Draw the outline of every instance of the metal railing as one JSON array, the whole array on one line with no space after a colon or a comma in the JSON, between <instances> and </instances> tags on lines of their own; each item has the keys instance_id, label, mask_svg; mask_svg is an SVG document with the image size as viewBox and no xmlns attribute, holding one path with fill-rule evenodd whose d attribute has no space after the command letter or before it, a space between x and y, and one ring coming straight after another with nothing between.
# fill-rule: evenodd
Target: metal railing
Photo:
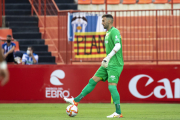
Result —
<instances>
[{"instance_id":1,"label":"metal railing","mask_svg":"<svg viewBox=\"0 0 180 120\"><path fill-rule=\"evenodd\" d=\"M178 9L170 10L172 9L166 9L162 10L131 10L107 11L114 16L114 26L120 31L122 38L122 45L124 61L132 62L143 61L153 61L158 63L158 61L180 61L180 43L179 45L180 39L180 10ZM74 43L67 40L67 18L67 12L59 12L59 16L64 14L64 19L61 18L59 26L60 29L59 34L59 41L61 45L59 49L62 49L64 56L64 60L68 62L65 63L78 62L90 62L101 61L105 56L100 53L104 53L103 43L100 47L101 52L98 52L98 47L97 43L105 38L103 36L99 37L98 35L91 36L79 34L75 35ZM99 14L101 15L105 13L105 11L78 11L78 12L90 14ZM72 13L77 11L68 11ZM93 41L94 36L96 40ZM91 23L91 20L87 21ZM173 15L172 13L173 10Z\"/></svg>"},{"instance_id":2,"label":"metal railing","mask_svg":"<svg viewBox=\"0 0 180 120\"><path fill-rule=\"evenodd\" d=\"M59 10L53 0L30 0L30 3L34 5L33 9L40 19L41 24L44 28L44 33L47 32L46 36L43 38L49 37L53 40L53 35L57 36L59 42L55 43L54 41L54 45L59 54L62 63L66 64L70 64L73 62L97 62L101 61L105 56L105 48L103 44L105 33L101 32L97 32L90 33L86 33L89 31L85 31L85 33L78 32L74 33L74 41L68 41L68 34L69 26L72 26L72 19L73 18L69 19L69 14L80 13L90 14L95 15L102 15L106 13L112 14L114 18L114 26L120 31L122 38L122 45L124 61L132 62L145 61L152 61L157 63L160 61L179 61L180 59L179 52L180 54L180 9L144 10L132 10L94 11L74 11L70 10L66 11L59 11ZM51 31L47 31L46 26L51 23L54 23L56 30L53 30L53 34ZM94 21L88 18L87 25L95 26ZM49 16L54 16L54 22L47 20ZM76 26L76 29L83 29L79 26ZM37 1L36 4L33 2ZM85 19L87 15L86 14Z\"/></svg>"},{"instance_id":3,"label":"metal railing","mask_svg":"<svg viewBox=\"0 0 180 120\"><path fill-rule=\"evenodd\" d=\"M2 27L2 16L5 16L5 0L0 0L0 27Z\"/></svg>"},{"instance_id":4,"label":"metal railing","mask_svg":"<svg viewBox=\"0 0 180 120\"><path fill-rule=\"evenodd\" d=\"M2 0L0 0L0 27L2 27Z\"/></svg>"},{"instance_id":5,"label":"metal railing","mask_svg":"<svg viewBox=\"0 0 180 120\"><path fill-rule=\"evenodd\" d=\"M42 36L43 39L50 39L53 46L50 48L53 49L58 52L56 58L57 56L56 62L60 62L64 63L64 59L63 61L61 54L57 51L59 51L58 48L59 43L58 42L58 14L59 10L54 0L29 0L30 3L32 7L31 11L31 15L33 15L35 11L35 13L39 19L39 25L40 31L43 35ZM57 38L57 43L56 41Z\"/></svg>"}]
</instances>

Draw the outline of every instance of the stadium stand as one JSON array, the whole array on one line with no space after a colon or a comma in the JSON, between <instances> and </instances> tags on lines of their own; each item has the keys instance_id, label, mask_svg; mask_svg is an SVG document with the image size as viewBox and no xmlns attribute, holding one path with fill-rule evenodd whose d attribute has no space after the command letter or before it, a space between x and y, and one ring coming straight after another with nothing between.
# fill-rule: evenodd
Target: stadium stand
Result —
<instances>
[{"instance_id":1,"label":"stadium stand","mask_svg":"<svg viewBox=\"0 0 180 120\"><path fill-rule=\"evenodd\" d=\"M155 0L154 4L161 4L168 3L168 0Z\"/></svg>"},{"instance_id":2,"label":"stadium stand","mask_svg":"<svg viewBox=\"0 0 180 120\"><path fill-rule=\"evenodd\" d=\"M180 3L180 0L173 0L173 3ZM171 1L168 3L172 3L172 0Z\"/></svg>"},{"instance_id":3,"label":"stadium stand","mask_svg":"<svg viewBox=\"0 0 180 120\"><path fill-rule=\"evenodd\" d=\"M35 53L39 55L39 63L42 64L55 64L55 57L53 56L51 56L51 52L48 52L48 46L44 44L46 42L42 39L41 38L41 33L39 33L38 22L38 18L35 16L30 16L31 14L31 6L28 0L20 0L16 1L12 0L8 0L4 1L6 2L5 6L6 14L5 18L6 20L6 27L12 28L13 36L19 43L19 47L21 51L25 51L27 50L27 46L33 46L34 50Z\"/></svg>"},{"instance_id":4,"label":"stadium stand","mask_svg":"<svg viewBox=\"0 0 180 120\"><path fill-rule=\"evenodd\" d=\"M92 0L92 4L104 4L105 1L103 0Z\"/></svg>"},{"instance_id":5,"label":"stadium stand","mask_svg":"<svg viewBox=\"0 0 180 120\"><path fill-rule=\"evenodd\" d=\"M136 0L123 0L123 4L135 4L136 2Z\"/></svg>"},{"instance_id":6,"label":"stadium stand","mask_svg":"<svg viewBox=\"0 0 180 120\"><path fill-rule=\"evenodd\" d=\"M70 9L73 10L77 10L77 4L73 2L75 1L73 0L54 0L56 3L60 11L61 10L66 10Z\"/></svg>"},{"instance_id":7,"label":"stadium stand","mask_svg":"<svg viewBox=\"0 0 180 120\"><path fill-rule=\"evenodd\" d=\"M91 0L78 0L78 4L90 4L91 2Z\"/></svg>"},{"instance_id":8,"label":"stadium stand","mask_svg":"<svg viewBox=\"0 0 180 120\"><path fill-rule=\"evenodd\" d=\"M120 0L107 0L107 4L119 4L120 2Z\"/></svg>"},{"instance_id":9,"label":"stadium stand","mask_svg":"<svg viewBox=\"0 0 180 120\"><path fill-rule=\"evenodd\" d=\"M152 0L139 0L138 4L147 4L152 3Z\"/></svg>"}]
</instances>

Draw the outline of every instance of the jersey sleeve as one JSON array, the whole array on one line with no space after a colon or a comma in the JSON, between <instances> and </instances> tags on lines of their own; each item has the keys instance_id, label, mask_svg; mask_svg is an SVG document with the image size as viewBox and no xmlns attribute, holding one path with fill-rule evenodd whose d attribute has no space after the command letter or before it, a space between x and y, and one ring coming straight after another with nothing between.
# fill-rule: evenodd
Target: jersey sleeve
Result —
<instances>
[{"instance_id":1,"label":"jersey sleeve","mask_svg":"<svg viewBox=\"0 0 180 120\"><path fill-rule=\"evenodd\" d=\"M3 50L5 45L5 44L3 44L2 47Z\"/></svg>"},{"instance_id":2,"label":"jersey sleeve","mask_svg":"<svg viewBox=\"0 0 180 120\"><path fill-rule=\"evenodd\" d=\"M11 43L13 44L11 45L16 47L16 44L15 43Z\"/></svg>"},{"instance_id":3,"label":"jersey sleeve","mask_svg":"<svg viewBox=\"0 0 180 120\"><path fill-rule=\"evenodd\" d=\"M27 55L23 54L22 61L22 62L26 62L26 57L25 56Z\"/></svg>"},{"instance_id":4,"label":"jersey sleeve","mask_svg":"<svg viewBox=\"0 0 180 120\"><path fill-rule=\"evenodd\" d=\"M120 43L121 39L121 37L120 32L116 29L114 29L111 34L112 39L114 43L114 44L119 43Z\"/></svg>"}]
</instances>

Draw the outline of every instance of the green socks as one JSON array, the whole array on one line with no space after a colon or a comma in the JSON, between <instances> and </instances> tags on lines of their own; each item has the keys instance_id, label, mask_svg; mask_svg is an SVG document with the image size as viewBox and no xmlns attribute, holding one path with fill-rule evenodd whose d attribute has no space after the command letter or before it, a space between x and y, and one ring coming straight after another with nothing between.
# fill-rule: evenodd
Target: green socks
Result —
<instances>
[{"instance_id":1,"label":"green socks","mask_svg":"<svg viewBox=\"0 0 180 120\"><path fill-rule=\"evenodd\" d=\"M109 85L108 88L110 92L112 97L115 104L116 109L116 113L121 114L120 103L120 98L119 94L117 90L117 87L114 85Z\"/></svg>"},{"instance_id":2,"label":"green socks","mask_svg":"<svg viewBox=\"0 0 180 120\"><path fill-rule=\"evenodd\" d=\"M120 98L119 94L117 90L117 87L114 85L109 85L108 88L110 92L114 102L115 103L116 113L121 114L120 103ZM95 87L97 83L91 78L89 81L89 82L84 88L80 94L81 95L79 95L75 98L74 99L75 102L78 102L84 97L92 91Z\"/></svg>"},{"instance_id":3,"label":"green socks","mask_svg":"<svg viewBox=\"0 0 180 120\"><path fill-rule=\"evenodd\" d=\"M115 104L116 112L116 113L121 114L120 104Z\"/></svg>"},{"instance_id":4,"label":"green socks","mask_svg":"<svg viewBox=\"0 0 180 120\"><path fill-rule=\"evenodd\" d=\"M97 83L98 82L96 82L91 78L89 81L89 82L85 87L80 94L80 95L75 98L74 99L75 102L79 102L80 100L92 91L95 87Z\"/></svg>"},{"instance_id":5,"label":"green socks","mask_svg":"<svg viewBox=\"0 0 180 120\"><path fill-rule=\"evenodd\" d=\"M74 99L75 102L79 102L84 96L81 94L79 95L75 98Z\"/></svg>"}]
</instances>

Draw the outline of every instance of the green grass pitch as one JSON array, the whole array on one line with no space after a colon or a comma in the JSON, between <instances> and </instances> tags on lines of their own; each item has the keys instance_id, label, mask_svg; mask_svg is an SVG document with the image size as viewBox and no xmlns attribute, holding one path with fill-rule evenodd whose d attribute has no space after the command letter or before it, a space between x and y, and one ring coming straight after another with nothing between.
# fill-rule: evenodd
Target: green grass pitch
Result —
<instances>
[{"instance_id":1,"label":"green grass pitch","mask_svg":"<svg viewBox=\"0 0 180 120\"><path fill-rule=\"evenodd\" d=\"M73 117L71 117L67 116L66 111L66 107L70 104L51 104L47 103L47 104L42 103L44 104L39 103L41 104L0 104L0 120L100 120L109 119L105 116L112 114L115 110L115 109L114 105L109 103L103 104L95 104L89 104L91 103L83 104L79 104L78 108L79 112L77 116ZM180 104L140 104L122 103L121 106L122 113L124 117L119 119L128 120L180 120ZM118 118L113 118L116 119Z\"/></svg>"}]
</instances>

